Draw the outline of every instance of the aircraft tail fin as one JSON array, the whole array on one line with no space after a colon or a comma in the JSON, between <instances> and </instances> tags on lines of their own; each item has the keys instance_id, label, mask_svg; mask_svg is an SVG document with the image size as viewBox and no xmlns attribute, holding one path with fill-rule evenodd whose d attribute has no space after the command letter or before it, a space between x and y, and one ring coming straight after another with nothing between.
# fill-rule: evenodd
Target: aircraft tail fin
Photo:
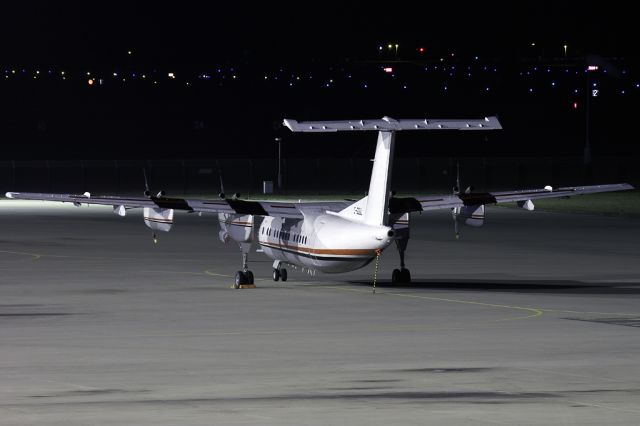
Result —
<instances>
[{"instance_id":1,"label":"aircraft tail fin","mask_svg":"<svg viewBox=\"0 0 640 426\"><path fill-rule=\"evenodd\" d=\"M323 121L310 121L300 122L290 119L284 119L284 125L294 132L326 132L349 131L378 131L378 136L368 195L338 214L359 220L374 226L388 225L388 210L395 138L395 132L405 130L497 130L502 128L496 116L470 120L458 119L403 119L397 120L386 116L381 119L367 120Z\"/></svg>"}]
</instances>

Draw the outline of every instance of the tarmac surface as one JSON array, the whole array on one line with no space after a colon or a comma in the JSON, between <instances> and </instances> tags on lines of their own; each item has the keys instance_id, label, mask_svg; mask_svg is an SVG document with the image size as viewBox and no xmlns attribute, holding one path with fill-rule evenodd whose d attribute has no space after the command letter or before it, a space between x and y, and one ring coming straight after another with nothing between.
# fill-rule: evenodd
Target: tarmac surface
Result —
<instances>
[{"instance_id":1,"label":"tarmac surface","mask_svg":"<svg viewBox=\"0 0 640 426\"><path fill-rule=\"evenodd\" d=\"M414 217L407 259L415 283L399 286L389 284L390 274L399 261L393 245L382 255L377 293L372 295L373 264L351 274L310 276L290 269L287 283L270 281L271 263L263 254L252 252L250 259L258 289L234 290L229 288L241 259L237 246L219 242L216 217L179 214L173 230L154 245L139 211L120 219L108 209L65 206L0 200L0 425L314 425L318 424L577 425L638 425L640 412L640 219L488 208L485 228L463 230L462 240L455 241L449 212L434 212Z\"/></svg>"}]
</instances>

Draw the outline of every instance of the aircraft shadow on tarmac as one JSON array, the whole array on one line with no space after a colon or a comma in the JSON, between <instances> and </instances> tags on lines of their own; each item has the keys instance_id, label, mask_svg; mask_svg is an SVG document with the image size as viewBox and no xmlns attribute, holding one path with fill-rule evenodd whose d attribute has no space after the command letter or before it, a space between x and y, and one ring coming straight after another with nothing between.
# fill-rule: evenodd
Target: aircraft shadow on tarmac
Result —
<instances>
[{"instance_id":1,"label":"aircraft shadow on tarmac","mask_svg":"<svg viewBox=\"0 0 640 426\"><path fill-rule=\"evenodd\" d=\"M480 291L489 292L566 294L617 294L640 295L640 282L607 282L589 283L576 280L533 280L493 279L432 279L415 279L410 283L393 283L388 280L377 281L376 287L387 289L421 289L444 290L458 292L475 292ZM356 286L371 287L373 283L369 280L355 280L348 283Z\"/></svg>"}]
</instances>

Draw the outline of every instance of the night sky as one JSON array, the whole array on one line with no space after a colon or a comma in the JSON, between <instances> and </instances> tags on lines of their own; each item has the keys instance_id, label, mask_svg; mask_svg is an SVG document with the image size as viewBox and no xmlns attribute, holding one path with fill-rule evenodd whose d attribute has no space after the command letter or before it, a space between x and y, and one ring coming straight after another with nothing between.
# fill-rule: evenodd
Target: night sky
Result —
<instances>
[{"instance_id":1,"label":"night sky","mask_svg":"<svg viewBox=\"0 0 640 426\"><path fill-rule=\"evenodd\" d=\"M167 158L272 156L272 138L284 134L278 124L284 116L302 119L342 118L499 115L507 130L479 148L475 140L448 136L426 147L411 135L402 156L419 149L418 155L503 155L577 155L584 145L584 109L587 81L583 70L592 60L600 64L598 75L590 76L601 88L600 98L591 100L594 153L605 155L637 155L640 151L620 122L631 122L640 91L634 17L625 3L594 7L578 2L544 2L484 5L476 2L421 6L397 1L384 9L371 3L271 3L258 6L237 2L232 5L210 2L119 2L84 4L72 2L35 2L3 5L0 29L0 62L6 78L0 82L3 145L6 156L16 159L95 158ZM359 151L358 136L351 146L338 137L327 145L335 156L347 156ZM294 156L318 155L300 144L288 150ZM387 66L394 67L393 82L381 70Z\"/></svg>"}]
</instances>

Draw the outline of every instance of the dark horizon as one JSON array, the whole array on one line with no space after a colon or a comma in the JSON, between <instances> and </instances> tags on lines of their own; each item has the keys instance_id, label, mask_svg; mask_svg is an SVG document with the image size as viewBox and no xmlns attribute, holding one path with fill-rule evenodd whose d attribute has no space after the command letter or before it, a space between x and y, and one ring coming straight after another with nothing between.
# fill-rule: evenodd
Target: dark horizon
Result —
<instances>
[{"instance_id":1,"label":"dark horizon","mask_svg":"<svg viewBox=\"0 0 640 426\"><path fill-rule=\"evenodd\" d=\"M623 156L640 154L625 124L634 122L640 84L632 14L620 8L595 9L568 2L546 2L511 5L399 5L387 8L372 7L364 3L341 5L323 3L315 7L227 5L197 3L175 7L149 2L83 5L36 2L6 5L0 32L2 119L1 135L5 159L134 159L246 157L274 157L273 138L291 136L280 128L282 118L316 119L375 118L385 115L400 117L468 117L498 114L506 130L482 139L459 135L407 136L397 155L581 156L584 148L586 108L589 101L591 142L594 155ZM362 137L323 139L323 151L339 157L368 156ZM298 142L286 145L288 156L318 156L318 144ZM586 75L585 66L594 63L601 65L597 73ZM596 88L600 94L587 100L588 90ZM393 73L385 73L382 67L393 67Z\"/></svg>"}]
</instances>

